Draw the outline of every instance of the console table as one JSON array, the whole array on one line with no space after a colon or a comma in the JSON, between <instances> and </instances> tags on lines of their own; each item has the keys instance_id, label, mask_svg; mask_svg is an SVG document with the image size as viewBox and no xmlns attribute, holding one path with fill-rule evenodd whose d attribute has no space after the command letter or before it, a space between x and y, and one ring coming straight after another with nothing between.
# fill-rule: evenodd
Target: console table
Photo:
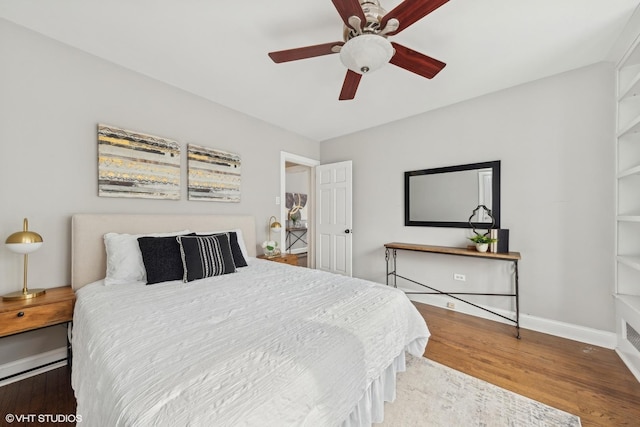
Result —
<instances>
[{"instance_id":1,"label":"console table","mask_svg":"<svg viewBox=\"0 0 640 427\"><path fill-rule=\"evenodd\" d=\"M306 234L308 230L307 227L286 227L286 238L287 246L286 251L290 251L294 244L299 241L306 245L308 243L305 239Z\"/></svg>"},{"instance_id":2,"label":"console table","mask_svg":"<svg viewBox=\"0 0 640 427\"><path fill-rule=\"evenodd\" d=\"M415 292L405 292L408 294L435 294L446 295L452 298L488 312L515 324L516 330L516 337L520 339L519 312L519 293L518 262L521 258L520 253L516 252L498 253L481 252L464 248L426 245L394 242L385 244L386 278L386 284L390 285L389 280L391 276L393 280L393 286L397 288L397 277L429 289L431 291ZM427 285L397 274L397 250L404 250L418 252L472 257L493 260L513 262L514 266L514 293L488 293L466 292L445 292ZM515 298L515 319L503 315L456 296L457 295L505 296ZM391 259L392 264L391 271L389 265Z\"/></svg>"}]
</instances>

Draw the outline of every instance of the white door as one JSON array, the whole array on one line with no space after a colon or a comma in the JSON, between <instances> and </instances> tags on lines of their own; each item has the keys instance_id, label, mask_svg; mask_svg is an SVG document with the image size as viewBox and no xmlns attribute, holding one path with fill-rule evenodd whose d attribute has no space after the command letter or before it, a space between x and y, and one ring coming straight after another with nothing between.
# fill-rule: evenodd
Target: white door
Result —
<instances>
[{"instance_id":1,"label":"white door","mask_svg":"<svg viewBox=\"0 0 640 427\"><path fill-rule=\"evenodd\" d=\"M352 161L347 161L336 163L316 166L316 233L315 246L316 268L322 270L350 276L352 275Z\"/></svg>"}]
</instances>

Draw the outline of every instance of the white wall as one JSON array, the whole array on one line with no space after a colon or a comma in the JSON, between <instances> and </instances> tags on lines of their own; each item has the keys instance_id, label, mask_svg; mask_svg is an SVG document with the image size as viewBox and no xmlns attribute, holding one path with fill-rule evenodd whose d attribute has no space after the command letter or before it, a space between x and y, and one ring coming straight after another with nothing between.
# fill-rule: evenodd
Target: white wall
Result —
<instances>
[{"instance_id":1,"label":"white wall","mask_svg":"<svg viewBox=\"0 0 640 427\"><path fill-rule=\"evenodd\" d=\"M280 190L280 150L311 158L319 158L319 147L317 143L102 60L0 19L0 199L0 240L21 229L23 217L28 217L31 229L40 233L44 239L44 246L30 257L29 282L31 287L54 287L70 283L70 219L72 214L81 212L250 214L256 217L258 243L265 239L267 218L271 215L279 216L279 207L274 204ZM180 201L105 198L97 197L97 123L103 123L177 140L185 150L188 142L239 153L242 158L241 203L195 202L186 200L186 155L182 156L182 197ZM22 289L22 259L0 244L0 294ZM24 343L32 338L22 335L0 339L0 365L37 349L35 343L25 350ZM51 333L47 330L28 334L45 336ZM64 344L63 332L56 342Z\"/></svg>"},{"instance_id":2,"label":"white wall","mask_svg":"<svg viewBox=\"0 0 640 427\"><path fill-rule=\"evenodd\" d=\"M286 170L286 192L307 194L309 193L310 173L311 169L305 166L295 165L297 166L288 167Z\"/></svg>"},{"instance_id":3,"label":"white wall","mask_svg":"<svg viewBox=\"0 0 640 427\"><path fill-rule=\"evenodd\" d=\"M384 243L393 241L456 246L467 246L468 230L404 226L403 171L495 160L501 160L502 228L510 229L510 250L521 252L520 275L522 313L556 321L607 331L615 331L612 292L613 287L614 150L614 68L612 63L601 63L484 96L411 118L322 143L321 158L323 163L353 159L354 205L354 275L385 283ZM458 287L465 289L508 290L511 272L509 264L441 255L416 255L399 252L399 268L409 275L447 289ZM479 302L508 310L512 305L497 298L481 298ZM468 280L463 284L453 281L453 272L466 274Z\"/></svg>"}]
</instances>

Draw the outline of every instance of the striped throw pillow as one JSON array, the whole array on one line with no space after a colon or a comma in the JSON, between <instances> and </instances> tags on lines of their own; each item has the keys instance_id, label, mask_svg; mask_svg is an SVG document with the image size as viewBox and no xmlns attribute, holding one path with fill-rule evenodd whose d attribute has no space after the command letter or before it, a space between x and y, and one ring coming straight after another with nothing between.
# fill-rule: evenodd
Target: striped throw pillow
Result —
<instances>
[{"instance_id":1,"label":"striped throw pillow","mask_svg":"<svg viewBox=\"0 0 640 427\"><path fill-rule=\"evenodd\" d=\"M210 236L177 236L184 270L183 281L188 282L199 279L221 275L235 272L236 270L230 245L229 236L225 234Z\"/></svg>"}]
</instances>

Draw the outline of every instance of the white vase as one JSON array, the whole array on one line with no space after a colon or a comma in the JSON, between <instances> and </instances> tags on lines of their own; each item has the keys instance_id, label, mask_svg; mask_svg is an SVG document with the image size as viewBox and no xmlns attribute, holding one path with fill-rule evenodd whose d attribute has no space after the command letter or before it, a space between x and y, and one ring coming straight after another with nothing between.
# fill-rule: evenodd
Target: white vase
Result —
<instances>
[{"instance_id":1,"label":"white vase","mask_svg":"<svg viewBox=\"0 0 640 427\"><path fill-rule=\"evenodd\" d=\"M488 243L476 243L476 250L479 252L487 252L489 245Z\"/></svg>"}]
</instances>

